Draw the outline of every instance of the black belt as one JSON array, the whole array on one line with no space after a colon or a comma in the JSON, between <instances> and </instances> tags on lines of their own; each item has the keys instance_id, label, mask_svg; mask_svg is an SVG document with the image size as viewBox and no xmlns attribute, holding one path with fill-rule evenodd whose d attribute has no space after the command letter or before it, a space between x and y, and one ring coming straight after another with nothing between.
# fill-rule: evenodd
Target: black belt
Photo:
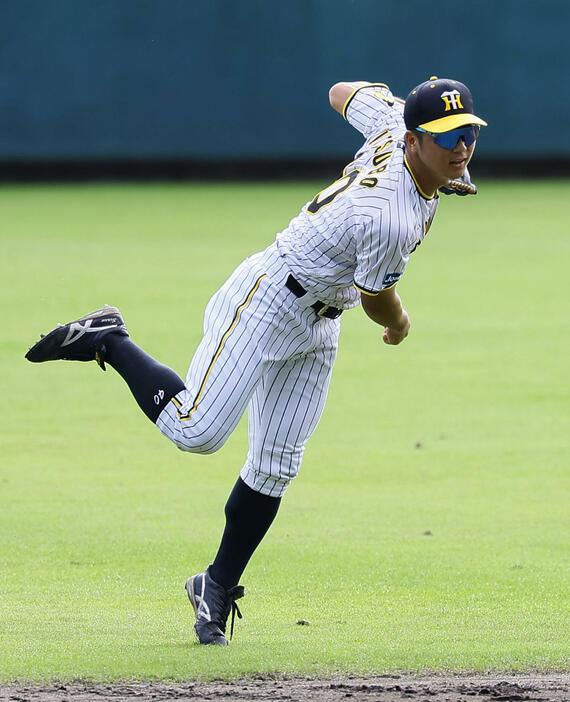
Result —
<instances>
[{"instance_id":1,"label":"black belt","mask_svg":"<svg viewBox=\"0 0 570 702\"><path fill-rule=\"evenodd\" d=\"M336 319L342 314L342 310L317 300L311 307L316 313L320 317L331 319ZM290 274L287 279L285 285L294 295L299 298L307 294L307 292L299 282Z\"/></svg>"}]
</instances>

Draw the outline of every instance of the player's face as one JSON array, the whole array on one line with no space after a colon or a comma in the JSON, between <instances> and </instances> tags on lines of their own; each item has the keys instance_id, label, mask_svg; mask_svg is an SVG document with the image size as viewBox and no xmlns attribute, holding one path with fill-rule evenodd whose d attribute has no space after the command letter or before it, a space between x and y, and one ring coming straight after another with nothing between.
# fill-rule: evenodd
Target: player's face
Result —
<instances>
[{"instance_id":1,"label":"player's face","mask_svg":"<svg viewBox=\"0 0 570 702\"><path fill-rule=\"evenodd\" d=\"M418 155L421 160L437 179L440 177L446 180L458 178L462 176L472 156L475 146L476 140L467 147L464 138L459 138L454 148L450 149L445 148L435 143L434 137L429 134L424 134L418 149Z\"/></svg>"},{"instance_id":2,"label":"player's face","mask_svg":"<svg viewBox=\"0 0 570 702\"><path fill-rule=\"evenodd\" d=\"M446 184L451 180L461 177L464 173L473 153L477 141L473 140L467 147L464 137L458 139L452 148L445 148L435 143L434 136L427 132L422 134L412 131L406 131L406 154L408 162L421 189L429 197L433 196L439 187Z\"/></svg>"}]
</instances>

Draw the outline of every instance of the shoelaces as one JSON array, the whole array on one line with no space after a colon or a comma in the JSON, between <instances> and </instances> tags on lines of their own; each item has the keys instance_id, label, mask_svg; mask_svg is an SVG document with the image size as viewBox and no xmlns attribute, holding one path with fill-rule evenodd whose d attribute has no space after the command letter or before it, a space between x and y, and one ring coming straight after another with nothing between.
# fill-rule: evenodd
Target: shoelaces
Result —
<instances>
[{"instance_id":1,"label":"shoelaces","mask_svg":"<svg viewBox=\"0 0 570 702\"><path fill-rule=\"evenodd\" d=\"M230 637L230 641L233 637L235 615L237 614L238 618L241 619L243 618L238 606L235 600L242 598L245 593L244 586L238 585L228 590L228 595L230 599L231 603L231 616Z\"/></svg>"}]
</instances>

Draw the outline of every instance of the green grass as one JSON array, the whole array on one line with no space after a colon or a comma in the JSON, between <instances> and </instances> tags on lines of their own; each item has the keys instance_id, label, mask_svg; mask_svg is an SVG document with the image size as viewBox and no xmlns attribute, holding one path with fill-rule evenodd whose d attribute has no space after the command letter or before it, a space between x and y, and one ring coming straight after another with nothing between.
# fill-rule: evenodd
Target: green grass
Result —
<instances>
[{"instance_id":1,"label":"green grass","mask_svg":"<svg viewBox=\"0 0 570 702\"><path fill-rule=\"evenodd\" d=\"M568 419L568 271L570 264L566 203L570 182L482 183L477 198L443 198L436 222L398 287L412 318L412 334L400 348L383 346L380 331L357 309L344 316L339 357L324 417L309 445L300 478L290 487L277 520L242 578L247 591L232 647L221 649L196 646L183 585L187 576L207 565L216 550L223 525L223 505L243 460L247 440L243 423L220 453L205 458L180 453L153 429L112 370L103 375L95 364L28 364L22 356L40 332L108 302L120 305L135 341L183 374L200 336L203 309L210 295L243 257L265 246L322 184L8 187L0 189L2 220L0 287L2 292L0 526L0 679L203 679L274 671L299 674L409 670L570 669Z\"/></svg>"}]
</instances>

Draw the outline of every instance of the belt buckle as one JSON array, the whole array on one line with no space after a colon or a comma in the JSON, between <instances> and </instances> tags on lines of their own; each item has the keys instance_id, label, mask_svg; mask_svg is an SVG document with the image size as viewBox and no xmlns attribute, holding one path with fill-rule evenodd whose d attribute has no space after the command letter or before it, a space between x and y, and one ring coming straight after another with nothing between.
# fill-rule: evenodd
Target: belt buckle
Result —
<instances>
[{"instance_id":1,"label":"belt buckle","mask_svg":"<svg viewBox=\"0 0 570 702\"><path fill-rule=\"evenodd\" d=\"M324 318L331 305L325 304L317 311L317 316L321 318Z\"/></svg>"}]
</instances>

